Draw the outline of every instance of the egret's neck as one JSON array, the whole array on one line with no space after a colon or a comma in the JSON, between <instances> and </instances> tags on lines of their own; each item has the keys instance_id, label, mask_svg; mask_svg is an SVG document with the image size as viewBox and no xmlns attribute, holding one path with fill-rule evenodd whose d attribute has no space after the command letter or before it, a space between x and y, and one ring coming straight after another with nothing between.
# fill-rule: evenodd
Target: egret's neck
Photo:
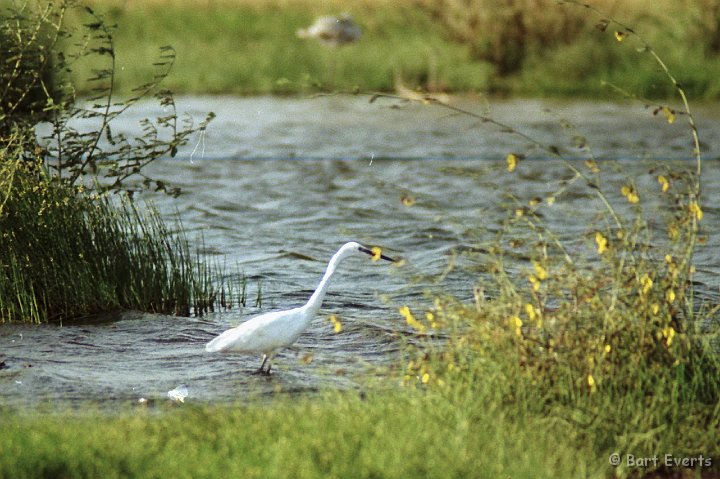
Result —
<instances>
[{"instance_id":1,"label":"egret's neck","mask_svg":"<svg viewBox=\"0 0 720 479\"><path fill-rule=\"evenodd\" d=\"M320 309L331 278L339 261L338 254L332 257L329 263L324 275L317 288L310 298L305 306L306 309L314 314L318 313Z\"/></svg>"}]
</instances>

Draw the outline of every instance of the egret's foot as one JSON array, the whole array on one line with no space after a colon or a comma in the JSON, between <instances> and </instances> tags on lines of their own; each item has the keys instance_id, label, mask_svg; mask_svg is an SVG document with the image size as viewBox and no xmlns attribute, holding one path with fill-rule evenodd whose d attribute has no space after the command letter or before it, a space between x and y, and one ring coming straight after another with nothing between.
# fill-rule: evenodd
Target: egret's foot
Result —
<instances>
[{"instance_id":1,"label":"egret's foot","mask_svg":"<svg viewBox=\"0 0 720 479\"><path fill-rule=\"evenodd\" d=\"M263 354L263 360L260 367L255 371L251 374L256 375L261 375L270 376L271 364L271 363L267 354ZM264 370L265 364L267 363L268 365L267 370Z\"/></svg>"},{"instance_id":2,"label":"egret's foot","mask_svg":"<svg viewBox=\"0 0 720 479\"><path fill-rule=\"evenodd\" d=\"M271 376L270 369L268 369L266 370L262 368L258 368L260 369L255 370L250 374L254 375L256 375Z\"/></svg>"}]
</instances>

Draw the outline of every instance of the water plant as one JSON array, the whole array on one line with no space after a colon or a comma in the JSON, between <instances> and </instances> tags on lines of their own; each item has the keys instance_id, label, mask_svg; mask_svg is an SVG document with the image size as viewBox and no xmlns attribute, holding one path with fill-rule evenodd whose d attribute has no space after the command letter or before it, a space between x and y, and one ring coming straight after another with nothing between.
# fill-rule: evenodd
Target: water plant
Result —
<instances>
[{"instance_id":1,"label":"water plant","mask_svg":"<svg viewBox=\"0 0 720 479\"><path fill-rule=\"evenodd\" d=\"M189 136L205 128L212 117L211 113L197 126L178 117L171 92L159 88L175 58L173 49L163 46L152 80L135 88L131 97L119 101L115 95L116 56L111 28L90 8L81 9L87 20L82 29L76 31L65 24L68 13L81 8L71 0L49 5L16 2L0 9L0 33L7 56L0 65L0 190L0 229L5 247L0 254L0 322L61 320L122 307L177 314L200 314L214 307L218 294L211 280L212 272L201 258L192 256L185 235L171 231L152 207L143 210L127 198L147 187L177 195L178 190L144 174L144 167L161 157L176 155L177 148L186 143ZM112 130L123 113L143 99L154 94L165 113L154 120L143 120L143 136L134 139ZM90 56L106 64L94 71L91 96L80 101L70 75L72 68ZM47 137L38 138L35 127L39 121L49 125ZM106 195L111 192L124 194L116 199Z\"/></svg>"},{"instance_id":2,"label":"water plant","mask_svg":"<svg viewBox=\"0 0 720 479\"><path fill-rule=\"evenodd\" d=\"M4 246L0 255L0 322L11 321L43 322L68 319L121 308L180 315L201 314L215 307L219 290L213 283L213 267L193 254L179 224L172 232L156 210L149 205L143 208L124 197L112 197L86 193L81 186L74 188L44 177L39 166L24 160L5 158L0 162L2 198L0 206L0 229Z\"/></svg>"}]
</instances>

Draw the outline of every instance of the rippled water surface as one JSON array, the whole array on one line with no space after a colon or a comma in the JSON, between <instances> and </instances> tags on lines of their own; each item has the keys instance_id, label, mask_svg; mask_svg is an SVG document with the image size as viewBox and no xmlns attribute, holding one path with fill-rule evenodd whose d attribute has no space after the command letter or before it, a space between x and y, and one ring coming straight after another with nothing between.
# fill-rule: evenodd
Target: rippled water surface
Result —
<instances>
[{"instance_id":1,"label":"rippled water surface","mask_svg":"<svg viewBox=\"0 0 720 479\"><path fill-rule=\"evenodd\" d=\"M81 324L0 326L0 402L7 404L70 404L87 399L135 402L140 398L167 400L166 393L182 383L188 386L188 401L242 399L251 394L353 386L358 375L393 365L405 337L405 326L396 311L399 304L421 305L428 301L423 292L444 290L468 301L482 265L482 245L494 240L508 214L505 206L553 194L571 174L565 165L528 148L528 141L477 120L429 106L412 105L395 108L393 103L357 97L302 99L183 98L178 107L200 119L209 110L218 115L203 138L196 137L176 158L155 162L148 173L184 190L179 198L151 196L170 221L179 217L191 240L229 272L241 271L247 279L247 306L196 318L179 318L128 312ZM487 103L464 101L457 104L510 125L540 141L565 148L576 166L582 167L583 152L572 148L572 138L582 133L589 140L603 171L603 186L615 196L629 177L635 180L647 209L657 208L657 174L648 173L658 160L689 168L690 136L683 116L671 126L643 106L525 101ZM341 265L330 289L322 312L294 348L279 354L271 378L249 375L261 358L244 355L205 354L203 346L214 335L256 313L303 304L321 277L328 259L341 244L351 239L384 247L385 252L407 260L403 268L351 258ZM701 294L717 298L720 263L718 208L720 197L720 116L712 105L696 111L705 155L704 184L705 242L696 255ZM592 248L591 230L605 226L596 214L600 206L587 188L572 184L553 206L542 209L546 223L565 239L570 251ZM136 132L138 119L162 113L145 104L114 131ZM512 174L506 171L504 157L509 151L529 152L529 158ZM341 318L344 331L335 335L327 318L332 313ZM567 118L577 130L561 124Z\"/></svg>"}]
</instances>

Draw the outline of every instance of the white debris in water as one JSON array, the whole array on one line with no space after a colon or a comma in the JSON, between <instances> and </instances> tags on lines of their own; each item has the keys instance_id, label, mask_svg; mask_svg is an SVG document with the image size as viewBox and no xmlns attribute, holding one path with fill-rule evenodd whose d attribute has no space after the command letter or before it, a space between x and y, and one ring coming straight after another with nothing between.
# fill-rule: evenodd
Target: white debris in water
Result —
<instances>
[{"instance_id":1,"label":"white debris in water","mask_svg":"<svg viewBox=\"0 0 720 479\"><path fill-rule=\"evenodd\" d=\"M188 396L188 389L186 385L183 384L170 391L168 391L167 396L172 400L178 402L184 403L185 398Z\"/></svg>"}]
</instances>

